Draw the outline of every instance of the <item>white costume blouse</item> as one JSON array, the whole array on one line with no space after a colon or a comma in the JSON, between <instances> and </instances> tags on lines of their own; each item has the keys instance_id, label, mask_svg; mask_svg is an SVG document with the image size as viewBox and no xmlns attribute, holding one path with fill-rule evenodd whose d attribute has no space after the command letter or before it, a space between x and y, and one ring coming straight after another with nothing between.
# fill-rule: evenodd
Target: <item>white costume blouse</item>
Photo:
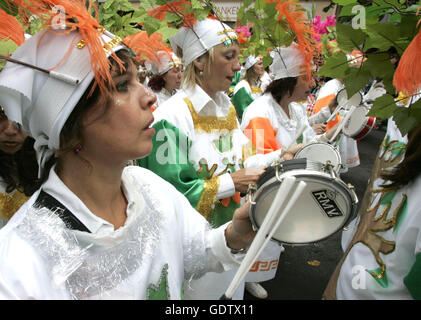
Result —
<instances>
[{"instance_id":1,"label":"white costume blouse","mask_svg":"<svg viewBox=\"0 0 421 320\"><path fill-rule=\"evenodd\" d=\"M175 90L172 92L170 92L164 88L163 88L159 91L154 91L154 93L156 96L157 100L155 103L156 108L160 106L162 104L167 100L173 96L176 92L176 90Z\"/></svg>"},{"instance_id":2,"label":"white costume blouse","mask_svg":"<svg viewBox=\"0 0 421 320\"><path fill-rule=\"evenodd\" d=\"M75 194L70 191L52 169L47 181L42 185L42 190L55 198L69 210L90 232L67 229L57 214L46 208L34 208L33 205L40 194L38 190L0 232L0 299L181 299L184 279L201 276L209 270L220 272L238 266L237 257L232 255L225 242L224 232L225 226L212 230L206 220L192 208L186 198L168 183L148 170L137 167L125 167L122 177L122 188L127 200L127 220L123 226L115 231L113 225L93 214Z\"/></svg>"},{"instance_id":3,"label":"white costume blouse","mask_svg":"<svg viewBox=\"0 0 421 320\"><path fill-rule=\"evenodd\" d=\"M391 170L402 161L406 150L407 137L402 137L393 120L389 119L387 133L379 151L371 178L358 216L343 233L342 240L342 246L345 253L330 281L324 295L328 299L391 299L395 300L408 299L421 299L421 176L417 177L414 181L402 188L389 188L381 186L390 183L380 177L382 170Z\"/></svg>"},{"instance_id":4,"label":"white costume blouse","mask_svg":"<svg viewBox=\"0 0 421 320\"><path fill-rule=\"evenodd\" d=\"M263 153L271 152L277 150L281 151L282 148L299 143L306 143L312 141L327 141L323 135L317 136L313 129L310 127L307 116L303 107L299 104L294 102L289 104L289 117L281 107L275 100L270 93L265 93L248 106L243 116L241 127L246 136L253 139L253 143L256 147L257 151ZM306 127L303 133L296 141L293 141L302 126Z\"/></svg>"}]
</instances>

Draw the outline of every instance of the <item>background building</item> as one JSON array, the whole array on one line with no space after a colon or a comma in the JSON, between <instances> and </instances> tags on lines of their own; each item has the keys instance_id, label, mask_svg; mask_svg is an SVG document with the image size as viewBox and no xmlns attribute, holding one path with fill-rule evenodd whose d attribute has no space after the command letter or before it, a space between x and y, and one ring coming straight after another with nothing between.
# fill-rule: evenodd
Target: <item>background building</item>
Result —
<instances>
[{"instance_id":1,"label":"background building","mask_svg":"<svg viewBox=\"0 0 421 320\"><path fill-rule=\"evenodd\" d=\"M243 1L218 0L213 0L213 5L217 7L220 11L224 18L224 20L234 27L237 19L237 15L238 11L241 6ZM323 21L327 16L335 14L336 6L332 6L326 13L322 10L327 7L332 3L328 0L303 0L298 2L308 11L311 16L313 4L315 9L315 14L321 15Z\"/></svg>"}]
</instances>

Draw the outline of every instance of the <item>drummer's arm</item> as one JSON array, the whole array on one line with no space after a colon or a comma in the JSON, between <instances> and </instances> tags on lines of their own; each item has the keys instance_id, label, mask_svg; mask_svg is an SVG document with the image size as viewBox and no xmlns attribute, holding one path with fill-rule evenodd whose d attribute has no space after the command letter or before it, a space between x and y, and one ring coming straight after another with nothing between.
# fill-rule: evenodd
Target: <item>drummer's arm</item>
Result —
<instances>
[{"instance_id":1,"label":"drummer's arm","mask_svg":"<svg viewBox=\"0 0 421 320\"><path fill-rule=\"evenodd\" d=\"M225 231L225 235L227 246L232 249L243 249L249 246L253 240L256 233L253 229L250 219L249 212L250 208L250 204L247 202L246 204L236 210L233 217L232 223L228 225Z\"/></svg>"},{"instance_id":2,"label":"drummer's arm","mask_svg":"<svg viewBox=\"0 0 421 320\"><path fill-rule=\"evenodd\" d=\"M341 121L340 121L337 123L330 129L322 135L323 137L320 141L326 142L330 140L332 138L338 127L341 123Z\"/></svg>"},{"instance_id":3,"label":"drummer's arm","mask_svg":"<svg viewBox=\"0 0 421 320\"><path fill-rule=\"evenodd\" d=\"M331 116L331 112L328 106L322 108L319 112L307 118L310 125L311 126L315 125L316 124L321 124L325 122Z\"/></svg>"}]
</instances>

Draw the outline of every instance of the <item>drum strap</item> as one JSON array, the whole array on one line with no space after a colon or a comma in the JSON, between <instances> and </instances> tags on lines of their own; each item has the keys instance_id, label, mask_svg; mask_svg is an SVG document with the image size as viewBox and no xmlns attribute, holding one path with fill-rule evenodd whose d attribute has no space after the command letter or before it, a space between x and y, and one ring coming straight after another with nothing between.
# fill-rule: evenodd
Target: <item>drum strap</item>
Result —
<instances>
[{"instance_id":1,"label":"drum strap","mask_svg":"<svg viewBox=\"0 0 421 320\"><path fill-rule=\"evenodd\" d=\"M60 218L65 224L68 229L81 231L91 233L89 229L71 212L61 203L51 195L41 190L39 195L34 204L33 207L38 208L46 208L50 210Z\"/></svg>"}]
</instances>

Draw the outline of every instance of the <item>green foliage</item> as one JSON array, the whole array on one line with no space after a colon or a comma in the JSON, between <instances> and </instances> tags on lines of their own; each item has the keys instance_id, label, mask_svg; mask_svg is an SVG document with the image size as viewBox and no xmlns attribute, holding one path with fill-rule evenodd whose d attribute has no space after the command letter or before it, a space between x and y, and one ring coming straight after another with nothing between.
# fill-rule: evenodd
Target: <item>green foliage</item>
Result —
<instances>
[{"instance_id":1,"label":"green foliage","mask_svg":"<svg viewBox=\"0 0 421 320\"><path fill-rule=\"evenodd\" d=\"M16 43L11 40L7 39L4 39L0 41L0 54L5 56L9 56L16 50L18 46L17 47ZM2 59L0 59L0 70L2 70L6 62L6 60Z\"/></svg>"},{"instance_id":2,"label":"green foliage","mask_svg":"<svg viewBox=\"0 0 421 320\"><path fill-rule=\"evenodd\" d=\"M268 3L264 0L255 0L254 7L250 7L252 1L244 1L242 7L239 9L238 16L239 21L244 25L251 22L254 26L253 33L246 46L242 47L242 52L243 56L254 55L262 55L264 68L272 63L272 59L268 54L269 50L281 46L289 46L294 41L295 35L288 27L286 20L278 20L279 13L276 9L276 3Z\"/></svg>"},{"instance_id":3,"label":"green foliage","mask_svg":"<svg viewBox=\"0 0 421 320\"><path fill-rule=\"evenodd\" d=\"M370 111L370 115L385 119L393 117L402 133L405 134L415 126L421 124L421 103L416 103L406 110L396 104L395 97L396 93L392 83L394 71L394 65L390 62L391 57L390 53L394 51L401 55L419 30L416 25L420 17L415 14L420 5L421 1L408 6L407 1L393 0L383 1L375 0L365 3L364 11L356 10L356 6L361 4L362 0L332 0L337 4L342 6L339 14L335 32L338 47L342 52L333 55L327 51L325 56L326 60L324 65L319 71L319 75L343 79L349 96L366 86L372 78L380 78L384 82L387 94L377 99ZM351 67L346 61L344 53L351 53L354 49L363 52L365 59L360 67ZM364 28L355 28L359 19L364 19ZM322 37L322 43L327 44L327 39Z\"/></svg>"},{"instance_id":4,"label":"green foliage","mask_svg":"<svg viewBox=\"0 0 421 320\"><path fill-rule=\"evenodd\" d=\"M127 0L108 0L100 5L99 10L99 21L101 25L111 32L123 38L126 36L133 34L139 31L139 28L136 26L146 12L143 6L139 6L139 8L134 8L132 3Z\"/></svg>"}]
</instances>

